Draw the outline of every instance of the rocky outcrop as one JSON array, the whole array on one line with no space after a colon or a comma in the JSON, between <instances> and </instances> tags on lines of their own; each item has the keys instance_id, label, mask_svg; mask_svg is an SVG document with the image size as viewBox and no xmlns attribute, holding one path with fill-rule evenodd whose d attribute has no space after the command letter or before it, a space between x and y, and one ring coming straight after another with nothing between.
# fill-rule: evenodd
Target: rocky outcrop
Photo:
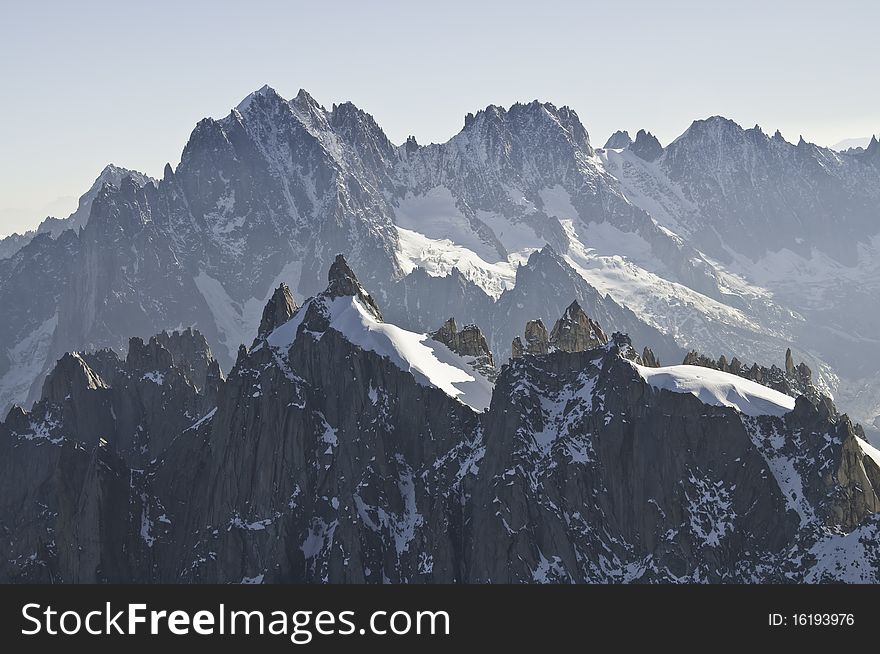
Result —
<instances>
[{"instance_id":1,"label":"rocky outcrop","mask_svg":"<svg viewBox=\"0 0 880 654\"><path fill-rule=\"evenodd\" d=\"M620 130L613 133L606 142L604 146L605 149L624 149L628 147L633 143L632 139L627 131Z\"/></svg>"},{"instance_id":2,"label":"rocky outcrop","mask_svg":"<svg viewBox=\"0 0 880 654\"><path fill-rule=\"evenodd\" d=\"M264 338L270 334L274 329L288 321L293 315L298 308L287 285L282 282L275 290L272 296L264 308L258 332L257 338Z\"/></svg>"},{"instance_id":3,"label":"rocky outcrop","mask_svg":"<svg viewBox=\"0 0 880 654\"><path fill-rule=\"evenodd\" d=\"M655 136L644 130L639 130L634 141L628 148L631 152L646 161L651 162L656 161L663 153L663 147Z\"/></svg>"},{"instance_id":4,"label":"rocky outcrop","mask_svg":"<svg viewBox=\"0 0 880 654\"><path fill-rule=\"evenodd\" d=\"M349 296L358 298L363 304L378 320L382 320L381 312L373 299L361 285L358 279L342 254L336 256L328 274L328 286L325 292L328 297L332 298Z\"/></svg>"},{"instance_id":5,"label":"rocky outcrop","mask_svg":"<svg viewBox=\"0 0 880 654\"><path fill-rule=\"evenodd\" d=\"M155 336L158 343L171 354L174 367L185 375L189 383L199 390L208 394L215 392L222 379L222 372L204 335L200 331L188 328L182 331L162 332Z\"/></svg>"},{"instance_id":6,"label":"rocky outcrop","mask_svg":"<svg viewBox=\"0 0 880 654\"><path fill-rule=\"evenodd\" d=\"M554 248L547 246L531 254L526 264L518 266L515 286L501 295L485 322L491 331L486 335L497 360L505 360L512 355L511 343L521 332L523 323L516 318L523 313L539 320L545 325L554 325L574 300L595 323L630 335L635 342L651 346L658 356L667 360L680 360L685 353L672 339L647 325L628 309L618 304L608 295L603 295L584 280Z\"/></svg>"},{"instance_id":7,"label":"rocky outcrop","mask_svg":"<svg viewBox=\"0 0 880 654\"><path fill-rule=\"evenodd\" d=\"M53 371L44 381L42 396L51 402L59 403L71 398L75 395L79 396L90 391L107 388L103 379L93 371L78 353L67 353L57 363Z\"/></svg>"},{"instance_id":8,"label":"rocky outcrop","mask_svg":"<svg viewBox=\"0 0 880 654\"><path fill-rule=\"evenodd\" d=\"M546 328L541 319L528 321L525 328L525 344L524 346L518 335L512 343L512 357L518 357L527 354L543 355L549 352L550 344Z\"/></svg>"},{"instance_id":9,"label":"rocky outcrop","mask_svg":"<svg viewBox=\"0 0 880 654\"><path fill-rule=\"evenodd\" d=\"M476 325L466 325L458 332L454 318L449 318L440 329L430 335L433 339L443 343L456 353L466 356L479 357L487 357L491 362L491 353L484 337Z\"/></svg>"},{"instance_id":10,"label":"rocky outcrop","mask_svg":"<svg viewBox=\"0 0 880 654\"><path fill-rule=\"evenodd\" d=\"M486 452L473 495L475 531L469 577L483 582L584 581L747 581L795 578L786 560L792 542L809 548L811 523L876 525L878 487L866 478L880 469L865 453L847 419L830 417L805 400L785 418L745 418L726 408L706 406L690 395L655 391L644 386L627 361L634 356L627 339L615 337L607 348L581 353L515 359L497 380L495 401L487 418ZM791 469L810 486L807 499L787 497L786 471ZM871 488L866 498L854 497L859 483ZM784 448L772 445L777 433L786 433ZM508 475L509 470L529 470L529 475ZM628 570L619 565L623 561L638 563ZM835 504L840 500L853 517ZM866 475L857 466L867 461ZM816 476L817 467L831 472Z\"/></svg>"},{"instance_id":11,"label":"rocky outcrop","mask_svg":"<svg viewBox=\"0 0 880 654\"><path fill-rule=\"evenodd\" d=\"M641 358L642 364L649 367L660 367L661 363L654 353L649 347L645 346Z\"/></svg>"},{"instance_id":12,"label":"rocky outcrop","mask_svg":"<svg viewBox=\"0 0 880 654\"><path fill-rule=\"evenodd\" d=\"M171 440L213 406L223 381L219 367L202 335L192 329L182 332L162 333L145 341L137 336L130 339L128 354L123 362L113 351L65 354L46 378L41 398L28 413L20 408L10 414L17 417L9 425L18 438L57 441L76 435L76 440L88 446L106 442L135 465L150 460L165 449Z\"/></svg>"},{"instance_id":13,"label":"rocky outcrop","mask_svg":"<svg viewBox=\"0 0 880 654\"><path fill-rule=\"evenodd\" d=\"M492 379L497 375L494 359L484 336L478 327L472 324L466 325L459 331L456 325L454 318L450 317L439 329L430 335L433 339L444 344L451 350L456 353L473 360L471 365Z\"/></svg>"},{"instance_id":14,"label":"rocky outcrop","mask_svg":"<svg viewBox=\"0 0 880 654\"><path fill-rule=\"evenodd\" d=\"M585 351L606 343L608 339L600 327L585 314L578 303L574 301L566 310L562 316L555 324L550 334L550 347L567 352L576 352Z\"/></svg>"},{"instance_id":15,"label":"rocky outcrop","mask_svg":"<svg viewBox=\"0 0 880 654\"><path fill-rule=\"evenodd\" d=\"M607 343L608 339L600 327L584 313L576 300L566 308L563 314L556 322L549 336L542 320L534 320L527 323L525 330L525 346L517 335L512 345L513 358L525 355L523 354L541 355L556 351L573 352L585 351Z\"/></svg>"},{"instance_id":16,"label":"rocky outcrop","mask_svg":"<svg viewBox=\"0 0 880 654\"><path fill-rule=\"evenodd\" d=\"M106 183L118 187L124 178L133 178L140 186L156 181L148 176L136 171L118 167L111 163L105 166L86 193L79 197L77 209L66 218L46 217L35 230L20 234L14 234L0 239L0 259L4 259L12 256L36 237L42 234L46 234L56 238L65 231L70 230L74 233L86 225L90 214L92 203Z\"/></svg>"},{"instance_id":17,"label":"rocky outcrop","mask_svg":"<svg viewBox=\"0 0 880 654\"><path fill-rule=\"evenodd\" d=\"M794 364L791 349L786 349L784 368L773 365L769 367L761 366L754 362L751 366L744 365L735 355L729 362L723 354L716 361L695 351L688 352L683 361L683 365L692 365L705 367L730 373L756 382L793 397L804 395L815 404L820 402L822 395L814 384L810 368L804 363Z\"/></svg>"}]
</instances>

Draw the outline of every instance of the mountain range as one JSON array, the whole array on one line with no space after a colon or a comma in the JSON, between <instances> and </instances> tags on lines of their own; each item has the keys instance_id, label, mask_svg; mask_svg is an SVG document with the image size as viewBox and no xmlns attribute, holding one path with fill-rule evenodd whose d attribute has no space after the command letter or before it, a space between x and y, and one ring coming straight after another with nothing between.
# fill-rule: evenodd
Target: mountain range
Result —
<instances>
[{"instance_id":1,"label":"mountain range","mask_svg":"<svg viewBox=\"0 0 880 654\"><path fill-rule=\"evenodd\" d=\"M15 581L877 581L876 521L880 427L880 143L842 153L715 117L697 121L665 148L648 130L618 133L596 148L574 110L536 101L467 114L461 131L444 144L392 143L372 117L349 102L326 109L303 90L290 100L263 86L221 118L198 122L175 168L167 164L160 180L110 164L67 218L45 220L35 232L0 239L0 390L2 463L0 530L11 546L0 579Z\"/></svg>"},{"instance_id":2,"label":"mountain range","mask_svg":"<svg viewBox=\"0 0 880 654\"><path fill-rule=\"evenodd\" d=\"M880 453L864 439L864 432L815 389L804 365L756 370L761 383L722 361L659 367L649 349L638 355L627 335L606 333L573 301L548 331L538 319L528 323L514 358L492 373L492 356L479 328L447 322L433 334L411 332L385 320L378 304L340 254L330 267L326 288L298 306L286 285L279 285L267 303L250 347L241 346L231 373L225 378L203 335L191 329L131 340L124 360L110 350L65 355L46 379L40 399L29 412L16 406L0 426L0 527L9 552L0 563L0 579L9 582L419 583L700 582L875 582L879 581Z\"/></svg>"},{"instance_id":3,"label":"mountain range","mask_svg":"<svg viewBox=\"0 0 880 654\"><path fill-rule=\"evenodd\" d=\"M774 360L789 346L816 371L818 385L871 430L880 412L877 267L880 149L875 138L861 153L845 154L739 126L719 116L698 121L665 149L648 131L596 149L574 110L536 101L505 108L493 106L465 117L463 129L445 144L392 144L370 115L348 102L326 110L304 91L287 101L267 86L249 95L223 119L198 122L175 170L167 165L161 181L109 165L70 218L43 222L37 233L0 240L0 297L6 310L0 355L0 406L36 401L43 377L66 351L110 348L122 354L129 337L190 326L203 332L225 370L256 328L262 306L282 280L303 298L322 289L323 274L337 253L344 253L396 322L410 329L429 330L458 313L483 327L493 351L503 360L518 325L537 317L550 322L575 297L601 323L652 347L664 363L677 360L689 349L753 361Z\"/></svg>"}]
</instances>

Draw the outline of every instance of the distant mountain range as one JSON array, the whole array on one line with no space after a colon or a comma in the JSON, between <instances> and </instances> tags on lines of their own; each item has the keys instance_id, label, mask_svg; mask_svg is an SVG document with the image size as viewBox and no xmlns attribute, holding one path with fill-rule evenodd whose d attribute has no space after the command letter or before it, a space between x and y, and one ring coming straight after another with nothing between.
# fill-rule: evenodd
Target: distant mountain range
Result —
<instances>
[{"instance_id":1,"label":"distant mountain range","mask_svg":"<svg viewBox=\"0 0 880 654\"><path fill-rule=\"evenodd\" d=\"M0 240L0 296L7 315L0 327L0 406L36 401L43 378L65 352L109 348L123 354L130 336L147 337L164 329L199 328L226 371L257 328L262 307L282 280L302 299L323 288L323 272L343 252L395 323L419 331L434 329L453 314L480 325L499 362L509 356L511 339L528 319L551 321L575 298L598 322L652 348L663 362L677 362L689 349L751 361L776 360L789 346L815 370L816 384L870 429L880 412L880 352L877 266L880 151L874 139L860 152L844 153L742 127L720 116L698 121L665 148L647 130L596 149L574 111L538 101L505 108L492 106L465 117L463 129L445 144L391 143L371 116L349 102L326 109L304 91L288 101L267 86L249 95L222 120L205 119L196 126L176 169L167 166L160 181L112 165L103 171L69 219L45 221L35 233Z\"/></svg>"},{"instance_id":2,"label":"distant mountain range","mask_svg":"<svg viewBox=\"0 0 880 654\"><path fill-rule=\"evenodd\" d=\"M863 149L867 147L873 137L869 136L867 137L853 138L845 139L831 146L831 149L841 152L852 149L862 148Z\"/></svg>"}]
</instances>

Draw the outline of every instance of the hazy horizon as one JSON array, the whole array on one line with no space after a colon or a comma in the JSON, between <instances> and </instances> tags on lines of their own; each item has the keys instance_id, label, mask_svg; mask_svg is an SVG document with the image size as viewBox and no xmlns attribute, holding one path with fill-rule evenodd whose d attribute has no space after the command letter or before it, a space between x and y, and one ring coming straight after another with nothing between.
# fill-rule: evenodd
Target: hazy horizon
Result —
<instances>
[{"instance_id":1,"label":"hazy horizon","mask_svg":"<svg viewBox=\"0 0 880 654\"><path fill-rule=\"evenodd\" d=\"M153 3L148 8L99 2L77 7L58 2L37 2L5 7L7 18L0 29L0 65L5 83L0 90L5 120L0 121L0 235L33 228L47 215L67 216L107 162L159 177L166 161L176 165L192 128L200 118L225 116L243 97L267 83L288 99L304 88L326 107L349 100L372 115L395 144L412 134L421 143L446 141L461 129L464 115L492 104L507 106L536 99L574 108L598 148L614 130L650 130L665 146L697 119L721 114L748 128L758 123L769 134L779 128L789 141L804 139L825 146L878 133L880 89L868 82L879 58L873 32L880 19L880 6L867 2L771 4L749 1L733 9L682 1L662 4L628 1L611 7L592 3L561 3L562 10L551 14L529 2L446 3L441 7L390 1L377 8L349 2L336 3L334 12L304 3L251 2L244 14L231 2Z\"/></svg>"}]
</instances>

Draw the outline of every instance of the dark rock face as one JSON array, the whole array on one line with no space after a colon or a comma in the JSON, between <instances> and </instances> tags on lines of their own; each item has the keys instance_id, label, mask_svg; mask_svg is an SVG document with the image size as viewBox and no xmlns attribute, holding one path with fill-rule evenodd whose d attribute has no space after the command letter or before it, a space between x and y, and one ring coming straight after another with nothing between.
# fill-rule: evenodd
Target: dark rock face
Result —
<instances>
[{"instance_id":1,"label":"dark rock face","mask_svg":"<svg viewBox=\"0 0 880 654\"><path fill-rule=\"evenodd\" d=\"M128 354L123 362L114 352L107 350L84 354L68 353L61 358L45 381L41 398L28 413L19 408L9 413L16 418L7 423L20 438L53 441L72 437L89 447L104 441L133 463L149 460L163 451L174 437L212 406L223 380L219 367L202 335L191 330L182 332L162 333L145 342L139 337L130 338Z\"/></svg>"},{"instance_id":2,"label":"dark rock face","mask_svg":"<svg viewBox=\"0 0 880 654\"><path fill-rule=\"evenodd\" d=\"M0 532L10 548L0 564L3 581L108 582L628 582L879 581L878 525L880 469L859 435L859 430L826 399L815 404L802 396L785 416L751 416L649 385L633 362L646 361L620 333L584 351L554 351L515 358L499 373L490 408L481 414L374 351L359 346L335 328L330 308L349 297L372 316L368 295L342 258L331 273L328 288L240 354L227 380L222 380L203 336L193 331L132 340L125 362L110 351L65 355L47 378L43 396L30 413L15 407L0 426ZM448 323L434 335L471 354L489 349L477 330L458 330ZM597 338L600 331L572 305L564 324ZM564 342L585 343L586 335L560 329Z\"/></svg>"},{"instance_id":3,"label":"dark rock face","mask_svg":"<svg viewBox=\"0 0 880 654\"><path fill-rule=\"evenodd\" d=\"M547 331L542 321L540 319L527 322L525 329L525 346L522 353L529 354L548 354L550 345Z\"/></svg>"},{"instance_id":4,"label":"dark rock face","mask_svg":"<svg viewBox=\"0 0 880 654\"><path fill-rule=\"evenodd\" d=\"M181 332L175 331L170 333L163 331L155 337L159 345L171 354L174 366L184 374L190 384L200 391L206 392L212 388L216 388L222 379L222 373L218 364L205 337L198 331L189 328Z\"/></svg>"},{"instance_id":5,"label":"dark rock face","mask_svg":"<svg viewBox=\"0 0 880 654\"><path fill-rule=\"evenodd\" d=\"M663 153L663 148L655 136L644 130L639 130L636 137L635 141L629 146L629 150L646 161L651 162L656 161Z\"/></svg>"},{"instance_id":6,"label":"dark rock face","mask_svg":"<svg viewBox=\"0 0 880 654\"><path fill-rule=\"evenodd\" d=\"M606 142L604 146L605 149L624 149L628 147L634 142L627 131L620 130L613 133Z\"/></svg>"},{"instance_id":7,"label":"dark rock face","mask_svg":"<svg viewBox=\"0 0 880 654\"><path fill-rule=\"evenodd\" d=\"M642 364L649 367L660 367L661 363L649 347L645 346L643 350L642 357Z\"/></svg>"},{"instance_id":8,"label":"dark rock face","mask_svg":"<svg viewBox=\"0 0 880 654\"><path fill-rule=\"evenodd\" d=\"M454 319L450 317L440 329L430 334L433 339L446 345L450 350L471 360L471 365L492 380L497 376L494 359L484 336L478 327L472 324L466 325L459 331Z\"/></svg>"},{"instance_id":9,"label":"dark rock face","mask_svg":"<svg viewBox=\"0 0 880 654\"><path fill-rule=\"evenodd\" d=\"M568 306L563 314L556 322L549 336L542 320L532 320L525 325L525 346L517 335L512 344L513 358L519 357L525 354L542 355L557 351L572 352L580 352L595 348L608 342L608 338L599 326L584 313L576 300Z\"/></svg>"},{"instance_id":10,"label":"dark rock face","mask_svg":"<svg viewBox=\"0 0 880 654\"><path fill-rule=\"evenodd\" d=\"M283 283L278 286L264 309L258 333L258 338L264 338L276 328L290 319L298 308L287 285Z\"/></svg>"},{"instance_id":11,"label":"dark rock face","mask_svg":"<svg viewBox=\"0 0 880 654\"><path fill-rule=\"evenodd\" d=\"M608 338L599 326L586 315L575 300L556 323L553 328L550 335L550 346L559 350L569 352L578 352L592 349L608 342Z\"/></svg>"},{"instance_id":12,"label":"dark rock face","mask_svg":"<svg viewBox=\"0 0 880 654\"><path fill-rule=\"evenodd\" d=\"M860 517L855 521L876 529L877 490L868 493L866 502L850 493L878 468L863 452L848 420L829 422L806 400L785 418L744 418L721 407L708 407L689 395L658 391L643 385L626 360L634 356L625 340L615 339L610 349L515 359L499 378L493 405L487 418L486 451L473 497L475 529L470 579L497 582L564 581L750 581L809 577L786 561L792 542L811 542L811 521L839 524L853 521L842 514L851 510ZM798 466L810 486L802 506L822 505L815 515L785 496L783 471L790 462L820 466L832 471L821 477ZM769 445L775 429L789 435L782 452ZM498 556L498 542L513 556ZM844 498L845 512L830 497ZM868 460L865 476L857 467ZM512 473L517 470L529 470L529 476ZM833 443L828 453L822 449L829 440ZM627 570L623 562L638 563Z\"/></svg>"}]
</instances>

